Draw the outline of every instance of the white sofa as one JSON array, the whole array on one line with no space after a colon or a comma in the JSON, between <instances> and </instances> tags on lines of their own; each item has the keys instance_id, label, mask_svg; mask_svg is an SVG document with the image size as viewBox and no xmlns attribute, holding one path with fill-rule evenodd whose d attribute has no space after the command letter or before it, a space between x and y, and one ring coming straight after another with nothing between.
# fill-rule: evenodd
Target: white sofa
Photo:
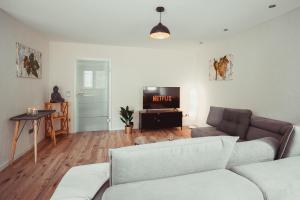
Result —
<instances>
[{"instance_id":1,"label":"white sofa","mask_svg":"<svg viewBox=\"0 0 300 200\"><path fill-rule=\"evenodd\" d=\"M261 187L260 178L253 180L248 178L247 175L255 177L255 172L259 167L268 166L277 166L279 161L271 161L263 163L258 163L264 161L273 160L276 155L277 144L271 140L265 139L254 141L250 141L241 146L241 143L236 143L237 138L226 136L210 137L185 140L181 140L173 142L166 142L110 150L111 162L111 186L104 193L102 200L156 200L160 199L169 200L184 200L188 199L223 200L297 200L299 196L300 190L297 190L292 193L289 199L283 198L268 198L273 196L278 193L278 190ZM297 176L293 177L289 175L293 183L298 183L300 174L300 170L295 167L291 167L292 162L300 167L300 157L284 159L280 161L282 167L281 171L287 171L287 174L292 174ZM268 174L271 181L280 181L271 175L277 171L271 169ZM282 187L280 190L288 189L288 183L286 184L278 184ZM257 158L254 155L260 152Z\"/></svg>"},{"instance_id":2,"label":"white sofa","mask_svg":"<svg viewBox=\"0 0 300 200\"><path fill-rule=\"evenodd\" d=\"M106 164L100 166L107 166L102 169L94 165L93 170L87 169L91 166L83 166L87 171L70 170L59 186L52 199L89 199L106 200L180 200L193 199L216 200L220 199L225 200L300 200L300 139L300 128L296 127L284 156L295 156L280 160L273 161L277 153L279 143L271 138L264 138L240 143L236 143L237 138L226 136L189 139L128 147L110 150L110 167ZM106 180L110 173L110 188L106 183L96 195L97 188L104 183L98 180ZM103 172L105 178L97 177ZM92 175L91 179L86 175ZM93 175L92 171L98 174ZM86 187L93 184L93 187ZM85 175L84 179L80 178Z\"/></svg>"}]
</instances>

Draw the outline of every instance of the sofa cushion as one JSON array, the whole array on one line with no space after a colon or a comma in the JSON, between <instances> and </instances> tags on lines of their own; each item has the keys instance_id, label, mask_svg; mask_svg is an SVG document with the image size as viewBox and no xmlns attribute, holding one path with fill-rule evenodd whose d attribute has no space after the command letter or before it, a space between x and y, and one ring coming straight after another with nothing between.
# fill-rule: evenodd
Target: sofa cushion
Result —
<instances>
[{"instance_id":1,"label":"sofa cushion","mask_svg":"<svg viewBox=\"0 0 300 200\"><path fill-rule=\"evenodd\" d=\"M201 137L219 136L229 136L229 135L223 132L218 130L214 127L200 127L196 128L192 128L191 132L191 136L192 138ZM239 138L238 141L239 142L246 141L244 140Z\"/></svg>"},{"instance_id":2,"label":"sofa cushion","mask_svg":"<svg viewBox=\"0 0 300 200\"><path fill-rule=\"evenodd\" d=\"M275 159L279 145L279 141L274 138L270 137L265 137L267 138L263 138L255 140L236 143L232 154L227 165L227 168L230 168L234 166L245 165L247 164L260 162L271 161Z\"/></svg>"},{"instance_id":3,"label":"sofa cushion","mask_svg":"<svg viewBox=\"0 0 300 200\"><path fill-rule=\"evenodd\" d=\"M233 136L238 136L242 139L246 139L246 135L249 126L252 113L250 110L240 109L231 109L225 108L224 110L223 117L222 121L220 123L217 127L217 129L226 133Z\"/></svg>"},{"instance_id":4,"label":"sofa cushion","mask_svg":"<svg viewBox=\"0 0 300 200\"><path fill-rule=\"evenodd\" d=\"M235 167L231 170L240 175L245 177L256 184L262 191L264 195L266 200L296 200L300 199L300 172L299 168L300 164L300 157L292 157L273 161L253 164Z\"/></svg>"},{"instance_id":5,"label":"sofa cushion","mask_svg":"<svg viewBox=\"0 0 300 200\"><path fill-rule=\"evenodd\" d=\"M200 127L196 128L193 128L191 131L191 136L192 138L199 137L216 136L226 136L227 134L223 132L218 130L214 127Z\"/></svg>"},{"instance_id":6,"label":"sofa cushion","mask_svg":"<svg viewBox=\"0 0 300 200\"><path fill-rule=\"evenodd\" d=\"M226 166L235 144L238 137L221 136L219 137L207 137L188 139L179 141L161 142L161 144L151 144L141 145L134 147L129 147L110 150L111 170L111 184L114 185L138 181L162 178L187 174L210 170L217 169L224 169Z\"/></svg>"},{"instance_id":7,"label":"sofa cushion","mask_svg":"<svg viewBox=\"0 0 300 200\"><path fill-rule=\"evenodd\" d=\"M230 200L263 200L263 196L262 194L255 184L240 176L225 169L186 175L167 178L147 181L124 184L113 186L107 189L104 194L102 200L191 200L195 199L208 200L219 200L223 199Z\"/></svg>"},{"instance_id":8,"label":"sofa cushion","mask_svg":"<svg viewBox=\"0 0 300 200\"><path fill-rule=\"evenodd\" d=\"M214 127L217 127L222 120L223 116L224 108L220 107L211 106L209 112L207 119L207 124Z\"/></svg>"}]
</instances>

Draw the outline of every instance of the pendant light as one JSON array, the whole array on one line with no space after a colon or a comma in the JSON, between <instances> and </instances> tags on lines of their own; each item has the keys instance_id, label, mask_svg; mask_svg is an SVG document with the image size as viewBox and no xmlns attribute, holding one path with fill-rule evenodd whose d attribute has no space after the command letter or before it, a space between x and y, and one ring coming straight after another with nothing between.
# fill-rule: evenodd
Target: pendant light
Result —
<instances>
[{"instance_id":1,"label":"pendant light","mask_svg":"<svg viewBox=\"0 0 300 200\"><path fill-rule=\"evenodd\" d=\"M154 39L165 39L169 37L170 36L170 32L168 28L161 23L161 13L165 11L164 7L158 7L157 6L156 11L160 13L160 21L157 25L153 27L150 33L150 37Z\"/></svg>"}]
</instances>

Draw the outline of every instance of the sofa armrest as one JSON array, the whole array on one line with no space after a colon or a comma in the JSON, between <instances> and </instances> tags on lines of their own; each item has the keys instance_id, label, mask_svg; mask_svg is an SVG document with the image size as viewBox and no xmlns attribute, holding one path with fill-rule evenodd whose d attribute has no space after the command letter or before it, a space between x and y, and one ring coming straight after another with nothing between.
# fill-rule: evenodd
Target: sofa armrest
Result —
<instances>
[{"instance_id":1,"label":"sofa armrest","mask_svg":"<svg viewBox=\"0 0 300 200\"><path fill-rule=\"evenodd\" d=\"M291 133L288 138L286 143L284 144L286 145L283 154L283 158L291 157L296 156L300 156L300 126L296 125L298 126L294 126L293 132L292 130Z\"/></svg>"},{"instance_id":2,"label":"sofa armrest","mask_svg":"<svg viewBox=\"0 0 300 200\"><path fill-rule=\"evenodd\" d=\"M209 112L206 123L211 126L216 127L218 126L221 121L222 121L223 117L224 108L222 107L211 106Z\"/></svg>"}]
</instances>

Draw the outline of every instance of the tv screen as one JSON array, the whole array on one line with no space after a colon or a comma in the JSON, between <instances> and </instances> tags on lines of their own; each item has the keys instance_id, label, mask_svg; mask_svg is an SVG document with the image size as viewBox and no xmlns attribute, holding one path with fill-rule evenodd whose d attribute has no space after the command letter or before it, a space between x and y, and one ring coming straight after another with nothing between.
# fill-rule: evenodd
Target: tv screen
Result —
<instances>
[{"instance_id":1,"label":"tv screen","mask_svg":"<svg viewBox=\"0 0 300 200\"><path fill-rule=\"evenodd\" d=\"M143 109L163 109L176 108L180 108L180 87L144 87L143 92Z\"/></svg>"}]
</instances>

